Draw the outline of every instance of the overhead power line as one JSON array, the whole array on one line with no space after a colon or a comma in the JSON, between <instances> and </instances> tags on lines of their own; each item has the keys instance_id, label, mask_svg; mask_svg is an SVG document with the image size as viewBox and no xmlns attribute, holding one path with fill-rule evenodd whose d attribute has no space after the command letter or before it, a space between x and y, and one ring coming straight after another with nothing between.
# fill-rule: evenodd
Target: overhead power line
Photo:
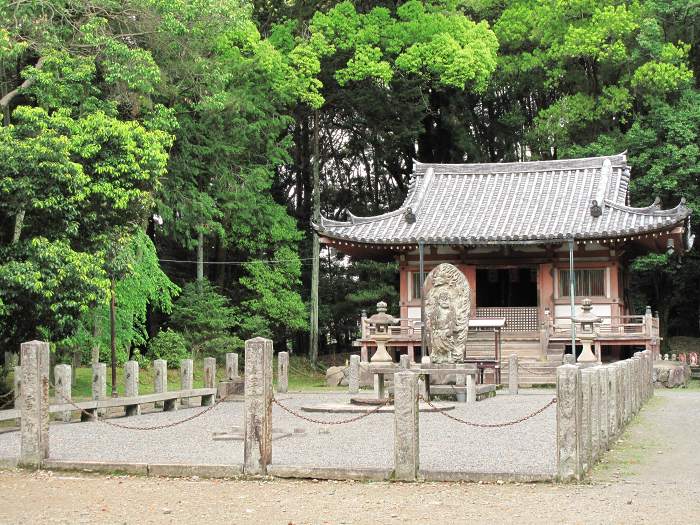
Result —
<instances>
[{"instance_id":1,"label":"overhead power line","mask_svg":"<svg viewBox=\"0 0 700 525\"><path fill-rule=\"evenodd\" d=\"M202 264L207 265L242 265L252 263L281 264L300 261L308 261L313 260L312 256L307 258L289 259L267 260L232 261L203 261ZM157 259L161 262L191 264L197 264L199 261L193 260Z\"/></svg>"}]
</instances>

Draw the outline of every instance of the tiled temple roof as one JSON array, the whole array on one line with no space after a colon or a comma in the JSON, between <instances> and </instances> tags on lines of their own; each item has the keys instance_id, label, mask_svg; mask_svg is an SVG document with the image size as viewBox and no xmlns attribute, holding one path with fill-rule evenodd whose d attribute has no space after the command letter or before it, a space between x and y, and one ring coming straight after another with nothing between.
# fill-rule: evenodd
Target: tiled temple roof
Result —
<instances>
[{"instance_id":1,"label":"tiled temple roof","mask_svg":"<svg viewBox=\"0 0 700 525\"><path fill-rule=\"evenodd\" d=\"M322 217L319 225L314 225L319 234L329 238L369 244L414 244L420 241L430 244L515 244L523 242L544 242L571 239L606 239L667 230L688 218L691 212L682 202L673 209L662 210L657 202L643 209L627 206L629 170L624 153L616 156L564 160L515 163L469 164L428 164L416 163L408 194L402 206L395 211L372 217L360 217L350 214L347 222L330 220ZM594 199L600 208L598 217L591 210Z\"/></svg>"}]
</instances>

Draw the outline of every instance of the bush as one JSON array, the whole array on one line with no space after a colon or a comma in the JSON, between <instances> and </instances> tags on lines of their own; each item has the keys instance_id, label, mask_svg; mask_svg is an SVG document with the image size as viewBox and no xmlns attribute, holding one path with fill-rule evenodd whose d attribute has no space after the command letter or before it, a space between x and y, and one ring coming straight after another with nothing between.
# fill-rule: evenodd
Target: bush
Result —
<instances>
[{"instance_id":1,"label":"bush","mask_svg":"<svg viewBox=\"0 0 700 525\"><path fill-rule=\"evenodd\" d=\"M149 350L148 354L151 359L163 359L167 361L169 368L178 368L181 360L190 358L190 352L188 351L185 339L181 334L169 328L165 330L162 330L154 337L149 342Z\"/></svg>"}]
</instances>

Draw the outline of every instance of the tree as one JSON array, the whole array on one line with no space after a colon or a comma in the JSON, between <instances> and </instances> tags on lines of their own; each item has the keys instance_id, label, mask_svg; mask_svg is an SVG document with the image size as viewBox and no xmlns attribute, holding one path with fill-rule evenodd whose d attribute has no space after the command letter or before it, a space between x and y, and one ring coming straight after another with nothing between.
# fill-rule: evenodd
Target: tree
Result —
<instances>
[{"instance_id":1,"label":"tree","mask_svg":"<svg viewBox=\"0 0 700 525\"><path fill-rule=\"evenodd\" d=\"M55 341L72 336L90 307L104 302L108 292L107 251L114 239L130 235L138 229L153 206L153 194L165 172L172 120L164 109L147 103L160 74L149 53L133 45L134 3L124 7L101 2L46 2L0 4L0 71L6 87L0 99L4 120L0 135L0 272L3 282L3 313L0 324L3 341L12 348L26 338L41 337ZM25 323L10 321L19 316Z\"/></svg>"},{"instance_id":2,"label":"tree","mask_svg":"<svg viewBox=\"0 0 700 525\"><path fill-rule=\"evenodd\" d=\"M181 296L174 302L170 323L174 329L183 335L193 357L200 356L204 352L224 353L230 351L236 350L242 347L242 339L232 336L232 330L236 322L234 309L230 305L228 299L217 291L207 279L199 281L187 283L183 288Z\"/></svg>"}]
</instances>

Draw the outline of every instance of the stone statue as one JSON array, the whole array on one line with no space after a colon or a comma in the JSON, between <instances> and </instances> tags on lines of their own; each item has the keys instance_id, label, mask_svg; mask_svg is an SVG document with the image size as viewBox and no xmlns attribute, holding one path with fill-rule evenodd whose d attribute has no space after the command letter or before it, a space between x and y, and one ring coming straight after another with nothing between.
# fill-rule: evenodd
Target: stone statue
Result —
<instances>
[{"instance_id":1,"label":"stone statue","mask_svg":"<svg viewBox=\"0 0 700 525\"><path fill-rule=\"evenodd\" d=\"M691 352L689 357L689 361L691 366L698 366L698 353L696 352Z\"/></svg>"},{"instance_id":2,"label":"stone statue","mask_svg":"<svg viewBox=\"0 0 700 525\"><path fill-rule=\"evenodd\" d=\"M435 363L448 363L463 362L465 356L469 317L471 305L470 290L469 284L462 272L452 265L444 263L438 266L429 273L424 286L426 325L426 332L431 361Z\"/></svg>"}]
</instances>

